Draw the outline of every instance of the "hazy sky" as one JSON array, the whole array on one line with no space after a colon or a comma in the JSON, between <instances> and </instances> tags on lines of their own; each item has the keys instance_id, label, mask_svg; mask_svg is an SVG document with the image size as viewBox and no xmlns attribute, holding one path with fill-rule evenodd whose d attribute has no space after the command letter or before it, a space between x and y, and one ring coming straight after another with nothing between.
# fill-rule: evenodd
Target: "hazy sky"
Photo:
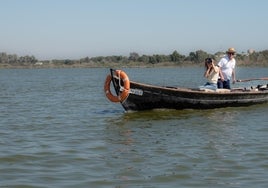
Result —
<instances>
[{"instance_id":1,"label":"hazy sky","mask_svg":"<svg viewBox=\"0 0 268 188\"><path fill-rule=\"evenodd\" d=\"M238 52L246 52L250 47L258 51L268 49L268 1L264 0L188 0L0 0L0 51L21 56L28 55L34 55L38 60L53 59L77 59L85 57L116 55L124 55L128 56L130 52L136 52L140 55L165 54L170 54L175 50L184 55L201 49L207 52L212 53L225 50L230 47L235 47Z\"/></svg>"}]
</instances>

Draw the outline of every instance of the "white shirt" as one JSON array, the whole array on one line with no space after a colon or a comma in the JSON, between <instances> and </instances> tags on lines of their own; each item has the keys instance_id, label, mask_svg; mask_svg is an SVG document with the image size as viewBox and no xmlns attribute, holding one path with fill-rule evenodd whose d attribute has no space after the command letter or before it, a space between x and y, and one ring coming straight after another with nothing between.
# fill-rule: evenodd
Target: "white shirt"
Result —
<instances>
[{"instance_id":1,"label":"white shirt","mask_svg":"<svg viewBox=\"0 0 268 188\"><path fill-rule=\"evenodd\" d=\"M232 77L232 73L234 69L236 64L236 60L234 58L230 59L227 54L226 56L225 56L219 61L218 65L221 69L223 76L224 76L224 80L231 80Z\"/></svg>"}]
</instances>

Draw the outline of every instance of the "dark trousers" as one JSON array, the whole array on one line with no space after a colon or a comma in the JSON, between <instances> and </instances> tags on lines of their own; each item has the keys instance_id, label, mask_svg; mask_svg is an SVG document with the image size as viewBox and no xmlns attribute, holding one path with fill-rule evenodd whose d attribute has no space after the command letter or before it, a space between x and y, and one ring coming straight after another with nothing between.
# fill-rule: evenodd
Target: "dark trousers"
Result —
<instances>
[{"instance_id":1,"label":"dark trousers","mask_svg":"<svg viewBox=\"0 0 268 188\"><path fill-rule=\"evenodd\" d=\"M217 83L217 87L220 88L231 89L230 84L230 80L225 80L223 81L219 79Z\"/></svg>"}]
</instances>

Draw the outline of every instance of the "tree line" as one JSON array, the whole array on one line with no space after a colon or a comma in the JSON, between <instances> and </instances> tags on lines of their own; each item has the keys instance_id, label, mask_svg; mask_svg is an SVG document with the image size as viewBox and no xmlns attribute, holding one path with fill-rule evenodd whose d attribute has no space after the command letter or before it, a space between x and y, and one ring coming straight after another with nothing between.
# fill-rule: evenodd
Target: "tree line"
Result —
<instances>
[{"instance_id":1,"label":"tree line","mask_svg":"<svg viewBox=\"0 0 268 188\"><path fill-rule=\"evenodd\" d=\"M127 56L123 56L119 55L109 56L85 57L80 59L74 60L69 59L57 60L58 59L50 60L40 61L33 56L19 56L15 54L8 54L4 52L0 53L0 65L9 65L13 66L20 65L18 66L41 65L53 65L58 66L65 65L63 66L74 65L78 65L103 66L108 66L111 64L113 64L125 66L138 64L139 65L155 65L163 63L167 63L164 65L176 65L195 64L199 64L203 63L205 58L210 57L218 61L226 52L218 52L214 54L210 54L202 50L198 50L194 52L190 52L188 56L181 54L175 50L171 54L167 55L156 54L152 55L140 55L136 52L132 52ZM249 65L264 65L268 66L268 50L265 50L257 52L250 50L246 53L237 53L235 57L238 64Z\"/></svg>"},{"instance_id":2,"label":"tree line","mask_svg":"<svg viewBox=\"0 0 268 188\"><path fill-rule=\"evenodd\" d=\"M19 57L18 55L14 54L8 54L4 52L1 52L0 55L0 63L3 64L22 64L20 65L29 64L33 64L37 62L38 61L34 56L30 56L26 55L27 56L21 56Z\"/></svg>"}]
</instances>

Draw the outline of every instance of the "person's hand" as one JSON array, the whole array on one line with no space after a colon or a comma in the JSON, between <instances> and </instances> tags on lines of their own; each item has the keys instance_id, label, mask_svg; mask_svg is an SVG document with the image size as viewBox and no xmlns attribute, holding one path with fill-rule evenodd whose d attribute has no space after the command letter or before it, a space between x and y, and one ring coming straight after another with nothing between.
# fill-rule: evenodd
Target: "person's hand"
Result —
<instances>
[{"instance_id":1,"label":"person's hand","mask_svg":"<svg viewBox=\"0 0 268 188\"><path fill-rule=\"evenodd\" d=\"M235 78L232 83L235 84L236 82Z\"/></svg>"}]
</instances>

